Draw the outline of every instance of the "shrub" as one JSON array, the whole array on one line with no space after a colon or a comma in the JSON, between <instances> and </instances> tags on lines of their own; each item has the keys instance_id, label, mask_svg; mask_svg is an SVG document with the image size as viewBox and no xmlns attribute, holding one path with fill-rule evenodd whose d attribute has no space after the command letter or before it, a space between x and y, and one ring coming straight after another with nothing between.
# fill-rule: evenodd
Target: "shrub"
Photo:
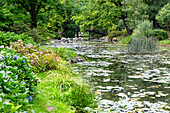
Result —
<instances>
[{"instance_id":1,"label":"shrub","mask_svg":"<svg viewBox=\"0 0 170 113\"><path fill-rule=\"evenodd\" d=\"M55 52L55 53L65 60L69 61L72 59L70 58L75 58L77 55L78 54L74 51L67 48L57 48Z\"/></svg>"},{"instance_id":2,"label":"shrub","mask_svg":"<svg viewBox=\"0 0 170 113\"><path fill-rule=\"evenodd\" d=\"M153 32L153 24L148 20L146 20L144 21L138 25L137 26L137 27L134 32L132 36L132 37L137 38L145 38L143 37L147 38L151 36Z\"/></svg>"},{"instance_id":3,"label":"shrub","mask_svg":"<svg viewBox=\"0 0 170 113\"><path fill-rule=\"evenodd\" d=\"M44 43L45 41L49 41L47 40L52 39L56 37L56 35L52 33L54 32L52 31L51 31L45 27L39 26L37 28L33 28L29 27L32 25L26 24L22 21L20 23L16 24L13 25L15 26L11 26L11 30L15 32L16 33L20 34L23 33L33 38L34 42L41 43L39 42Z\"/></svg>"},{"instance_id":4,"label":"shrub","mask_svg":"<svg viewBox=\"0 0 170 113\"><path fill-rule=\"evenodd\" d=\"M63 30L64 28L63 35L65 38L74 38L75 36L76 31L79 31L80 29L76 24L75 26L75 22L71 20L69 20L65 22L64 21Z\"/></svg>"},{"instance_id":5,"label":"shrub","mask_svg":"<svg viewBox=\"0 0 170 113\"><path fill-rule=\"evenodd\" d=\"M55 51L49 50L41 50L34 45L30 43L24 46L23 42L21 41L23 40L19 40L16 42L12 42L10 48L14 50L14 51L19 53L27 57L29 60L32 66L34 72L38 72L45 71L52 69L57 69L58 62L60 59L61 58L57 56L54 52Z\"/></svg>"},{"instance_id":6,"label":"shrub","mask_svg":"<svg viewBox=\"0 0 170 113\"><path fill-rule=\"evenodd\" d=\"M158 38L158 40L164 40L168 38L168 34L167 31L160 29L154 29L153 31L153 35L151 35Z\"/></svg>"},{"instance_id":7,"label":"shrub","mask_svg":"<svg viewBox=\"0 0 170 113\"><path fill-rule=\"evenodd\" d=\"M165 45L170 44L170 40L168 38L167 40L163 40L159 41L159 44Z\"/></svg>"},{"instance_id":8,"label":"shrub","mask_svg":"<svg viewBox=\"0 0 170 113\"><path fill-rule=\"evenodd\" d=\"M0 45L9 46L10 44L10 42L14 42L19 40L20 39L24 40L23 41L23 43L24 45L28 43L36 44L31 37L26 36L28 35L22 34L19 35L12 32L13 33L9 32L5 33L5 32L0 31Z\"/></svg>"},{"instance_id":9,"label":"shrub","mask_svg":"<svg viewBox=\"0 0 170 113\"><path fill-rule=\"evenodd\" d=\"M122 37L119 42L123 44L129 44L132 39L132 36L128 36L126 37Z\"/></svg>"},{"instance_id":10,"label":"shrub","mask_svg":"<svg viewBox=\"0 0 170 113\"><path fill-rule=\"evenodd\" d=\"M121 31L111 31L108 35L109 38L117 37L123 35L123 32Z\"/></svg>"},{"instance_id":11,"label":"shrub","mask_svg":"<svg viewBox=\"0 0 170 113\"><path fill-rule=\"evenodd\" d=\"M30 102L36 94L35 87L37 84L37 80L38 80L31 70L31 67L27 58L19 54L15 54L14 51L11 50L6 48L6 49L0 52L0 63L1 61L0 70L0 112L14 112L18 111L23 112L28 110Z\"/></svg>"},{"instance_id":12,"label":"shrub","mask_svg":"<svg viewBox=\"0 0 170 113\"><path fill-rule=\"evenodd\" d=\"M67 48L62 48L48 47L40 46L40 48L39 46L40 50L46 49L47 50L52 50L60 57L64 60L69 61L73 58L75 58L77 56L77 52L76 54L75 50Z\"/></svg>"}]
</instances>

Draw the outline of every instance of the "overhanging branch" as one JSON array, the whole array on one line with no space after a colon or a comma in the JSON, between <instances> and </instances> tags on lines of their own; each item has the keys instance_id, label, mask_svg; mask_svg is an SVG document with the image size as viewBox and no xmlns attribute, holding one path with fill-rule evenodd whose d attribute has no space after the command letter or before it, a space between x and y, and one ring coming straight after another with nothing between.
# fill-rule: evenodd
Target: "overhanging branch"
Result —
<instances>
[{"instance_id":1,"label":"overhanging branch","mask_svg":"<svg viewBox=\"0 0 170 113\"><path fill-rule=\"evenodd\" d=\"M42 2L40 2L40 5L39 3L38 7L36 11L36 13L37 15L42 5Z\"/></svg>"},{"instance_id":2,"label":"overhanging branch","mask_svg":"<svg viewBox=\"0 0 170 113\"><path fill-rule=\"evenodd\" d=\"M23 2L19 2L19 4L29 12L31 12L31 10L27 7L25 6Z\"/></svg>"}]
</instances>

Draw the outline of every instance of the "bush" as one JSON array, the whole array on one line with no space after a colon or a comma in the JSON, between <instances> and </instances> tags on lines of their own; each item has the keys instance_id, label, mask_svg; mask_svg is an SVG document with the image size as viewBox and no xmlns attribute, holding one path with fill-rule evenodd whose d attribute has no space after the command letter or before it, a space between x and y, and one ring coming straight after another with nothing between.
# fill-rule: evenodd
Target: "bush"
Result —
<instances>
[{"instance_id":1,"label":"bush","mask_svg":"<svg viewBox=\"0 0 170 113\"><path fill-rule=\"evenodd\" d=\"M13 33L9 32L6 32L8 33L2 32L0 30L0 45L9 46L10 44L10 42L14 42L19 40L20 39L24 40L23 41L23 43L24 45L28 43L37 44L33 41L32 37L28 37L27 35L23 34L21 34L19 35L12 32Z\"/></svg>"},{"instance_id":2,"label":"bush","mask_svg":"<svg viewBox=\"0 0 170 113\"><path fill-rule=\"evenodd\" d=\"M41 43L39 42L44 43L45 41L49 41L47 40L52 39L56 37L56 35L52 32L54 31L51 31L45 27L39 26L36 28L31 28L31 25L27 24L25 24L22 20L20 23L16 24L13 25L15 26L11 26L11 30L15 32L16 33L20 34L23 33L33 38L34 42Z\"/></svg>"},{"instance_id":3,"label":"bush","mask_svg":"<svg viewBox=\"0 0 170 113\"><path fill-rule=\"evenodd\" d=\"M77 55L77 53L75 52L76 51L68 48L62 48L48 47L40 46L40 48L39 46L40 50L46 49L47 50L52 50L60 57L64 60L69 61L73 58L75 58Z\"/></svg>"},{"instance_id":4,"label":"bush","mask_svg":"<svg viewBox=\"0 0 170 113\"><path fill-rule=\"evenodd\" d=\"M119 42L123 44L129 44L132 39L132 36L128 36L126 37L122 37Z\"/></svg>"},{"instance_id":5,"label":"bush","mask_svg":"<svg viewBox=\"0 0 170 113\"><path fill-rule=\"evenodd\" d=\"M1 61L0 70L0 112L14 112L18 111L23 112L28 110L30 102L36 94L35 87L37 84L37 80L38 80L31 70L31 67L27 58L19 54L15 54L14 51L11 50L6 48L6 49L0 52L0 63Z\"/></svg>"},{"instance_id":6,"label":"bush","mask_svg":"<svg viewBox=\"0 0 170 113\"><path fill-rule=\"evenodd\" d=\"M24 46L24 45L22 41L23 40L19 40L16 42L11 43L11 44L10 48L14 50L14 51L19 53L25 56L29 59L30 63L32 66L34 72L40 72L49 70L53 69L57 69L59 60L60 60L60 57L57 56L54 52L55 51L49 50L41 50L34 45L30 43Z\"/></svg>"},{"instance_id":7,"label":"bush","mask_svg":"<svg viewBox=\"0 0 170 113\"><path fill-rule=\"evenodd\" d=\"M148 20L147 20L143 22L138 25L137 26L137 27L134 32L132 36L132 37L137 38L145 38L143 37L147 38L151 36L153 32L153 24Z\"/></svg>"},{"instance_id":8,"label":"bush","mask_svg":"<svg viewBox=\"0 0 170 113\"><path fill-rule=\"evenodd\" d=\"M167 31L160 29L154 29L153 31L153 35L151 35L158 38L158 40L164 40L168 38L168 34Z\"/></svg>"},{"instance_id":9,"label":"bush","mask_svg":"<svg viewBox=\"0 0 170 113\"><path fill-rule=\"evenodd\" d=\"M159 41L159 44L165 45L170 44L170 40L166 39L168 40L163 40Z\"/></svg>"},{"instance_id":10,"label":"bush","mask_svg":"<svg viewBox=\"0 0 170 113\"><path fill-rule=\"evenodd\" d=\"M123 32L121 31L111 31L108 35L109 38L117 37L123 35Z\"/></svg>"},{"instance_id":11,"label":"bush","mask_svg":"<svg viewBox=\"0 0 170 113\"><path fill-rule=\"evenodd\" d=\"M69 21L64 22L64 26L63 27L64 31L63 32L63 36L66 38L74 38L75 36L76 31L79 31L80 29L76 24L75 26L75 22L71 20L67 20Z\"/></svg>"}]
</instances>

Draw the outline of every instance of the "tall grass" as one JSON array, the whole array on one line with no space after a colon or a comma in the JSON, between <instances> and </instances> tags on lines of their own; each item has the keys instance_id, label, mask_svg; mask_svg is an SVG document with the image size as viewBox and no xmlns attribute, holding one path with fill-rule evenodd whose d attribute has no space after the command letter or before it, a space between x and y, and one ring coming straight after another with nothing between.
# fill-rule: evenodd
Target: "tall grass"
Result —
<instances>
[{"instance_id":1,"label":"tall grass","mask_svg":"<svg viewBox=\"0 0 170 113\"><path fill-rule=\"evenodd\" d=\"M128 52L131 53L151 53L155 51L156 51L157 46L157 42L158 42L156 38L132 38L132 39L129 46L128 47Z\"/></svg>"},{"instance_id":2,"label":"tall grass","mask_svg":"<svg viewBox=\"0 0 170 113\"><path fill-rule=\"evenodd\" d=\"M61 68L57 70L37 74L37 76L41 79L41 83L38 85L37 90L39 90L41 92L35 99L33 108L35 111L36 112L50 112L65 113L78 112L82 112L85 107L91 107L91 109L94 105L94 97L95 97L91 87L87 84L85 80L84 80L79 76L72 71L68 64L64 63L60 65ZM52 111L48 111L47 108L50 107L52 108Z\"/></svg>"}]
</instances>

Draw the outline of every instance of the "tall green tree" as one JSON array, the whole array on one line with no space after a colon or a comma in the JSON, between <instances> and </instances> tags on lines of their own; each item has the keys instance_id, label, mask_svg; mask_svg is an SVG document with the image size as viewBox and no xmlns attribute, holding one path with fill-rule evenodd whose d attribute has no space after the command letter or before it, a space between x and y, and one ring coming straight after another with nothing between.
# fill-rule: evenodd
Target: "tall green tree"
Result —
<instances>
[{"instance_id":1,"label":"tall green tree","mask_svg":"<svg viewBox=\"0 0 170 113\"><path fill-rule=\"evenodd\" d=\"M168 36L168 40L169 38L169 32L170 18L170 3L167 4L163 7L161 9L156 17L156 18L159 22L161 25L166 25L167 26Z\"/></svg>"},{"instance_id":2,"label":"tall green tree","mask_svg":"<svg viewBox=\"0 0 170 113\"><path fill-rule=\"evenodd\" d=\"M149 20L152 21L153 21L153 25L155 29L156 29L160 28L159 24L156 19L156 15L157 15L159 10L166 4L168 3L168 0L143 0L144 3L149 6L145 11L147 12L149 16Z\"/></svg>"},{"instance_id":3,"label":"tall green tree","mask_svg":"<svg viewBox=\"0 0 170 113\"><path fill-rule=\"evenodd\" d=\"M81 26L84 27L86 26L86 29L89 29L92 25L94 29L95 28L99 30L105 31L105 32L110 30L114 30L119 20L122 20L125 27L129 35L130 33L131 35L132 31L127 24L126 18L128 17L128 11L127 13L124 9L124 5L125 5L123 0L89 0L85 6L83 6L84 9L82 13L74 17L73 18L78 22L76 23L80 23Z\"/></svg>"},{"instance_id":4,"label":"tall green tree","mask_svg":"<svg viewBox=\"0 0 170 113\"><path fill-rule=\"evenodd\" d=\"M35 28L37 27L37 19L39 12L43 5L45 5L51 3L51 4L55 2L57 2L60 0L6 0L8 4L9 2L9 4L14 3L15 5L19 5L23 7L26 11L30 13L31 17L31 26Z\"/></svg>"},{"instance_id":5,"label":"tall green tree","mask_svg":"<svg viewBox=\"0 0 170 113\"><path fill-rule=\"evenodd\" d=\"M126 19L128 27L133 30L137 28L137 25L141 23L145 20L148 20L149 16L146 11L148 8L148 7L144 2L143 4L143 0L124 0L124 6L123 10L128 13L126 14L128 15Z\"/></svg>"}]
</instances>

